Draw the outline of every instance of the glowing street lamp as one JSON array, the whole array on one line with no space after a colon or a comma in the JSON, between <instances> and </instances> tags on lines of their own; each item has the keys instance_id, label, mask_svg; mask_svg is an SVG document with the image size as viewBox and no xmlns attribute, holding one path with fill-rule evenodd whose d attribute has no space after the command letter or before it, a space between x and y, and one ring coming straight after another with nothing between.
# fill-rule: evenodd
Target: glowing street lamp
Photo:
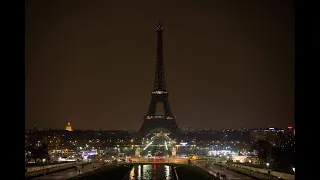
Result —
<instances>
[{"instance_id":1,"label":"glowing street lamp","mask_svg":"<svg viewBox=\"0 0 320 180\"><path fill-rule=\"evenodd\" d=\"M251 165L252 161L250 159L249 161L250 164L249 169L250 167L249 172L250 177L251 175Z\"/></svg>"},{"instance_id":2,"label":"glowing street lamp","mask_svg":"<svg viewBox=\"0 0 320 180\"><path fill-rule=\"evenodd\" d=\"M269 178L270 180L271 174L271 173L269 169L269 163L266 163L268 171Z\"/></svg>"}]
</instances>

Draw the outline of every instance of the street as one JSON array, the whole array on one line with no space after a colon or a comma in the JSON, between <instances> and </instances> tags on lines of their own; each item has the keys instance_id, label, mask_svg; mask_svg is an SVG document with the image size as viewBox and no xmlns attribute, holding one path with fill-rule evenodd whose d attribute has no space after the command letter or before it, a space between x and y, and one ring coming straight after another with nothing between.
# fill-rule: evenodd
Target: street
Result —
<instances>
[{"instance_id":1,"label":"street","mask_svg":"<svg viewBox=\"0 0 320 180\"><path fill-rule=\"evenodd\" d=\"M203 169L208 169L207 170L212 172L210 173L219 173L220 175L222 174L226 175L226 178L229 179L243 179L252 180L254 179L241 174L239 174L230 170L226 170L225 168L217 166L217 165L212 164L207 168L206 168L205 163L208 161L195 161L195 164L203 168Z\"/></svg>"},{"instance_id":2,"label":"street","mask_svg":"<svg viewBox=\"0 0 320 180\"><path fill-rule=\"evenodd\" d=\"M89 164L84 166L83 168L84 169L80 171L80 174L78 169L77 170L74 168L63 171L58 172L46 175L41 177L33 178L35 180L62 180L70 178L75 176L81 174L88 172L92 170L93 170L93 165L97 168L99 168L101 165L101 163L91 163Z\"/></svg>"}]
</instances>

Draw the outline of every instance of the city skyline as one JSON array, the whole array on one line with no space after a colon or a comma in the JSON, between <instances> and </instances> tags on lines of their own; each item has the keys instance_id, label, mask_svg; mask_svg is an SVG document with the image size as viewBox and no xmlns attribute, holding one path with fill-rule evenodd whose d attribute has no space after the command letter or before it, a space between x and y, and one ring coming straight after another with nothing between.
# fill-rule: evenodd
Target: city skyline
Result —
<instances>
[{"instance_id":1,"label":"city skyline","mask_svg":"<svg viewBox=\"0 0 320 180\"><path fill-rule=\"evenodd\" d=\"M294 52L294 36L293 1L280 2L272 1L264 5L244 3L234 7L230 4L192 4L188 2L173 4L155 4L148 2L139 5L129 2L125 5L110 2L86 4L78 3L68 7L57 1L48 8L45 2L29 1L26 5L26 114L26 129L34 127L60 129L70 121L74 129L123 129L138 130L148 109L154 79L156 59L156 26L160 19L164 26L164 65L167 89L170 93L170 103L177 120L177 125L186 127L219 129L226 128L237 128L243 125L248 128L261 127L283 127L294 126L294 76L293 72ZM143 10L148 11L146 16Z\"/></svg>"},{"instance_id":2,"label":"city skyline","mask_svg":"<svg viewBox=\"0 0 320 180\"><path fill-rule=\"evenodd\" d=\"M72 122L67 122L64 127L60 127L55 129L53 128L46 128L36 127L36 126L26 129L27 131L32 130L30 131L38 130L42 131L51 130L56 130L61 131L59 130L76 131L81 131L92 130L105 131L103 130L110 131L137 131L138 133L137 129L124 128L120 129L116 129L100 128L94 128L90 129L86 128L82 129L73 129L73 124L70 123ZM180 128L182 128L187 131L190 130L196 130L194 131L201 130L218 130L216 131L225 130L235 130L237 131L241 129L252 130L272 130L276 129L280 130L289 129L295 129L295 126L280 127L276 126L264 127L255 127L249 128L242 126L235 128L212 128L208 127L200 128L186 127L180 126Z\"/></svg>"}]
</instances>

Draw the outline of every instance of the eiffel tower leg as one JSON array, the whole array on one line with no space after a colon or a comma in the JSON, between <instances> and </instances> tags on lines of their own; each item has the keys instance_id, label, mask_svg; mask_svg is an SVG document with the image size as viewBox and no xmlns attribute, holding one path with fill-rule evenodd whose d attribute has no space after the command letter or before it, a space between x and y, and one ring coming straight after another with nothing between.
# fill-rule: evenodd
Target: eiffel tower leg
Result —
<instances>
[{"instance_id":1,"label":"eiffel tower leg","mask_svg":"<svg viewBox=\"0 0 320 180\"><path fill-rule=\"evenodd\" d=\"M165 112L165 115L168 116L173 116L173 114L172 114L170 106L167 98L166 98L163 103L164 108Z\"/></svg>"},{"instance_id":2,"label":"eiffel tower leg","mask_svg":"<svg viewBox=\"0 0 320 180\"><path fill-rule=\"evenodd\" d=\"M156 108L157 102L155 100L151 100L149 108L147 115L151 115L154 116L156 112Z\"/></svg>"}]
</instances>

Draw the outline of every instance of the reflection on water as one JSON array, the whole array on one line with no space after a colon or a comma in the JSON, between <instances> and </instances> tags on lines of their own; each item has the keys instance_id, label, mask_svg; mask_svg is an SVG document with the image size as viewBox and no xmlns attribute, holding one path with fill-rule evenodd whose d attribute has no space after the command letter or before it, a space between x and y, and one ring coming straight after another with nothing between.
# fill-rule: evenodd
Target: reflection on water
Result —
<instances>
[{"instance_id":1,"label":"reflection on water","mask_svg":"<svg viewBox=\"0 0 320 180\"><path fill-rule=\"evenodd\" d=\"M160 164L156 165L157 164L151 165L151 164L149 165L137 165L133 167L130 173L129 179L132 180L172 180L174 179L172 173L171 166L163 165Z\"/></svg>"}]
</instances>

